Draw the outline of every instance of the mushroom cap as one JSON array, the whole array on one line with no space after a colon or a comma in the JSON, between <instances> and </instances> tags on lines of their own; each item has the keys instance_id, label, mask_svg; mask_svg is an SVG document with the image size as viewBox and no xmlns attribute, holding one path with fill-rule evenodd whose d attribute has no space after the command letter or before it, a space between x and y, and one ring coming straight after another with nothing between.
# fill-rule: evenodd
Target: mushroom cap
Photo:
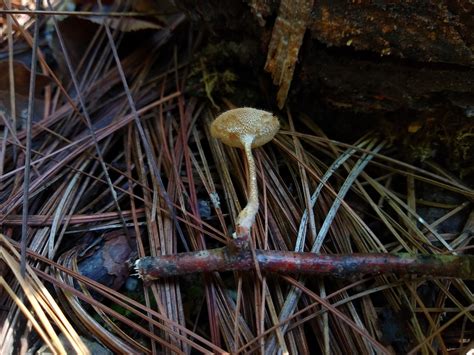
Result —
<instances>
[{"instance_id":1,"label":"mushroom cap","mask_svg":"<svg viewBox=\"0 0 474 355\"><path fill-rule=\"evenodd\" d=\"M244 148L244 142L248 140L252 141L252 148L259 147L272 140L275 135L278 131L280 127L278 118L269 112L248 107L244 107L226 111L217 117L211 125L211 135L221 140L225 144L233 147Z\"/></svg>"}]
</instances>

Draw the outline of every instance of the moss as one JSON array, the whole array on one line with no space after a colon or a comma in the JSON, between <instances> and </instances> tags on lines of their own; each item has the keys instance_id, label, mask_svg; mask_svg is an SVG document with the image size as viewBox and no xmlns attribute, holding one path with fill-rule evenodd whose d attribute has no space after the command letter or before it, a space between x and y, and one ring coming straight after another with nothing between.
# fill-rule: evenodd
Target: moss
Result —
<instances>
[{"instance_id":1,"label":"moss","mask_svg":"<svg viewBox=\"0 0 474 355\"><path fill-rule=\"evenodd\" d=\"M233 67L232 63L239 57L239 45L233 42L223 42L215 44L210 44L202 49L196 56L198 57L193 62L189 78L190 85L193 89L193 94L202 97L207 97L212 104L218 108L213 97L218 96L231 94L236 91L236 83L238 79L237 75L233 70L229 69Z\"/></svg>"},{"instance_id":2,"label":"moss","mask_svg":"<svg viewBox=\"0 0 474 355\"><path fill-rule=\"evenodd\" d=\"M399 147L401 155L410 162L422 162L430 160L436 161L447 167L450 172L457 175L462 179L467 179L473 175L474 171L473 165L474 149L474 123L454 113L437 110L427 117L422 117L416 112L400 114L400 116L417 117L413 119L400 119L396 120L391 117L387 119L383 120L380 130L385 137L394 145Z\"/></svg>"}]
</instances>

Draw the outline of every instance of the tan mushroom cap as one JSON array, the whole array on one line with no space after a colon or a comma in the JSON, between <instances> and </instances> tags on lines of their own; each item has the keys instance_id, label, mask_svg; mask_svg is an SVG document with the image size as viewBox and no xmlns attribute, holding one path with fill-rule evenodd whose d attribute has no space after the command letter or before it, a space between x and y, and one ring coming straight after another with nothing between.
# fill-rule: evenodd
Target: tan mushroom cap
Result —
<instances>
[{"instance_id":1,"label":"tan mushroom cap","mask_svg":"<svg viewBox=\"0 0 474 355\"><path fill-rule=\"evenodd\" d=\"M252 139L252 148L259 147L269 142L279 130L280 126L278 118L269 112L247 107L243 107L226 111L217 117L211 125L211 135L221 140L225 144L233 147L244 148L244 141L250 138Z\"/></svg>"}]
</instances>

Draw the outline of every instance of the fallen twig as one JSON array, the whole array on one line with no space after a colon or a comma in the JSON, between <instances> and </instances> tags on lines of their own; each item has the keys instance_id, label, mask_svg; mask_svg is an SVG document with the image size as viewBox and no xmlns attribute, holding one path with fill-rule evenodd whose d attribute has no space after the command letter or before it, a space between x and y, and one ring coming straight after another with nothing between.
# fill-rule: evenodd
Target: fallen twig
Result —
<instances>
[{"instance_id":1,"label":"fallen twig","mask_svg":"<svg viewBox=\"0 0 474 355\"><path fill-rule=\"evenodd\" d=\"M474 256L466 255L462 256L446 255L411 255L407 253L391 254L386 253L368 254L325 255L310 253L262 250L255 250L255 256L261 271L288 274L303 274L326 275L341 277L359 274L381 274L394 273L399 275L413 274L442 277L452 277L464 279L474 279ZM201 272L241 271L254 269L255 263L250 250L222 248L155 257L145 257L138 259L135 263L135 268L139 276L146 281Z\"/></svg>"}]
</instances>

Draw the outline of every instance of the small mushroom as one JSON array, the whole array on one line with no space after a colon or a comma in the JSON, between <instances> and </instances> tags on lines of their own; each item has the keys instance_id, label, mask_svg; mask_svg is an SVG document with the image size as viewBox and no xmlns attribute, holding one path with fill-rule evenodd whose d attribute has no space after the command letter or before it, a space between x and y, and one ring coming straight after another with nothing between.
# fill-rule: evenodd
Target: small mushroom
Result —
<instances>
[{"instance_id":1,"label":"small mushroom","mask_svg":"<svg viewBox=\"0 0 474 355\"><path fill-rule=\"evenodd\" d=\"M234 147L244 149L249 167L249 197L248 202L244 209L240 212L237 218L236 233L236 238L241 238L248 237L251 227L254 222L259 205L258 196L258 190L255 163L250 149L262 146L272 140L280 127L278 119L272 113L252 108L245 107L230 110L223 113L217 117L211 125L211 135L216 138L220 139L224 144Z\"/></svg>"}]
</instances>

